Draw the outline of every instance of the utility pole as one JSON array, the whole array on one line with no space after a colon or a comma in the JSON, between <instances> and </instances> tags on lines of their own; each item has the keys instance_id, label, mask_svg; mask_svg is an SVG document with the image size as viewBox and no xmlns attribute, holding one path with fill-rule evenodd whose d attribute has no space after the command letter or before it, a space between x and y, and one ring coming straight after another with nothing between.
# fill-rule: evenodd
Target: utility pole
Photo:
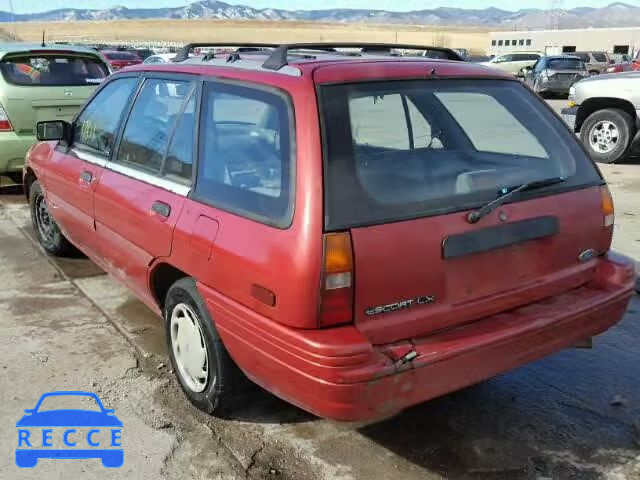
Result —
<instances>
[{"instance_id":1,"label":"utility pole","mask_svg":"<svg viewBox=\"0 0 640 480\"><path fill-rule=\"evenodd\" d=\"M9 0L9 4L11 15L11 21L13 33L13 39L16 40L17 38L16 32L15 17L14 9L13 4L13 0Z\"/></svg>"},{"instance_id":2,"label":"utility pole","mask_svg":"<svg viewBox=\"0 0 640 480\"><path fill-rule=\"evenodd\" d=\"M560 23L561 17L565 15L566 12L563 9L563 0L551 0L550 9L549 11L550 29L555 30L560 30Z\"/></svg>"}]
</instances>

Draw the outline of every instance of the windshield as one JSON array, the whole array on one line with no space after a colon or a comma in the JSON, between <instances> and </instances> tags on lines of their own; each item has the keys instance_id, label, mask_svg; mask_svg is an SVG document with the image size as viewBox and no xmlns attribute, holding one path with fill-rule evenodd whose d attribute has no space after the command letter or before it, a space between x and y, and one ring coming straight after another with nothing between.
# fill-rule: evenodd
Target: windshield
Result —
<instances>
[{"instance_id":1,"label":"windshield","mask_svg":"<svg viewBox=\"0 0 640 480\"><path fill-rule=\"evenodd\" d=\"M104 62L95 57L68 55L47 55L41 54L35 55L32 54L6 57L0 62L0 71L7 82L14 85L55 86L75 86L96 85L100 83L108 76L109 72Z\"/></svg>"},{"instance_id":2,"label":"windshield","mask_svg":"<svg viewBox=\"0 0 640 480\"><path fill-rule=\"evenodd\" d=\"M583 70L586 68L584 64L580 59L575 58L560 58L556 59L550 59L547 65L548 69L555 70Z\"/></svg>"},{"instance_id":3,"label":"windshield","mask_svg":"<svg viewBox=\"0 0 640 480\"><path fill-rule=\"evenodd\" d=\"M525 193L532 196L554 188L567 188L601 181L600 177L572 135L542 102L517 82L493 80L443 80L376 82L321 86L320 93L325 151L326 229L339 229L358 225L375 224L477 207L497 197L504 188L521 185L533 179L562 177L568 180L561 186L549 187Z\"/></svg>"}]
</instances>

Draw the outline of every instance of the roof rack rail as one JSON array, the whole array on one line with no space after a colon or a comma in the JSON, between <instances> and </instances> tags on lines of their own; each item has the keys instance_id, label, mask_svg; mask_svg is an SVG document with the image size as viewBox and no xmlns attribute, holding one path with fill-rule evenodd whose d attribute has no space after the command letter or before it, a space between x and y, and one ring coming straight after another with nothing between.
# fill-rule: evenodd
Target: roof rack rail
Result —
<instances>
[{"instance_id":1,"label":"roof rack rail","mask_svg":"<svg viewBox=\"0 0 640 480\"><path fill-rule=\"evenodd\" d=\"M188 59L190 51L196 48L219 47L236 47L254 49L256 50L266 48L276 48L280 46L279 44L246 42L205 42L201 43L189 43L183 46L181 50L177 54L172 61L175 62L181 62Z\"/></svg>"},{"instance_id":2,"label":"roof rack rail","mask_svg":"<svg viewBox=\"0 0 640 480\"><path fill-rule=\"evenodd\" d=\"M336 48L360 48L363 52L386 51L390 51L391 49L404 50L421 50L425 52L424 56L435 58L439 58L458 61L463 61L462 57L452 49L439 47L403 44L373 43L351 42L329 43L301 43L285 44L277 46L269 58L263 63L262 67L267 69L278 70L288 65L288 52L291 50L309 50L336 51Z\"/></svg>"}]
</instances>

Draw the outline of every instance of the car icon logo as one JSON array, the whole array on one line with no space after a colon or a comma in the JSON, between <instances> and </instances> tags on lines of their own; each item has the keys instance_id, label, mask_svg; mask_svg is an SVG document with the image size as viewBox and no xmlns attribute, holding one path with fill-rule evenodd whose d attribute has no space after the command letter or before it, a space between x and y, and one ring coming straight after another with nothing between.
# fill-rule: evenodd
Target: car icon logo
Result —
<instances>
[{"instance_id":1,"label":"car icon logo","mask_svg":"<svg viewBox=\"0 0 640 480\"><path fill-rule=\"evenodd\" d=\"M16 466L23 468L34 468L40 458L57 459L84 459L99 458L105 468L120 468L124 462L124 451L121 444L123 423L114 415L114 410L105 408L98 396L94 393L79 391L57 391L43 394L33 409L25 409L25 415L15 424L18 429L18 441L15 453ZM82 397L93 399L99 409L43 409L42 404L47 398L64 396L73 397Z\"/></svg>"}]
</instances>

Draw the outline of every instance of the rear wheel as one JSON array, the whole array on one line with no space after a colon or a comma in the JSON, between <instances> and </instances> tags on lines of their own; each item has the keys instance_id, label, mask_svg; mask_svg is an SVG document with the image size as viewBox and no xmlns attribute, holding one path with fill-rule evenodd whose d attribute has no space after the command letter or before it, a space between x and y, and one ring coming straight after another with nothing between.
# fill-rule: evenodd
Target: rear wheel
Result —
<instances>
[{"instance_id":1,"label":"rear wheel","mask_svg":"<svg viewBox=\"0 0 640 480\"><path fill-rule=\"evenodd\" d=\"M630 116L624 111L617 109L605 109L594 112L586 119L581 128L581 140L595 161L602 163L613 163L622 158L628 151L632 141L633 135L633 122Z\"/></svg>"},{"instance_id":2,"label":"rear wheel","mask_svg":"<svg viewBox=\"0 0 640 480\"><path fill-rule=\"evenodd\" d=\"M69 241L63 235L54 219L50 213L41 187L38 181L34 181L31 185L29 192L29 201L32 221L37 240L47 253L56 256L67 256L76 250Z\"/></svg>"},{"instance_id":3,"label":"rear wheel","mask_svg":"<svg viewBox=\"0 0 640 480\"><path fill-rule=\"evenodd\" d=\"M180 385L191 402L198 408L210 414L221 416L231 412L237 399L240 387L246 378L230 357L221 340L206 306L196 287L195 281L191 278L183 278L174 283L167 294L164 311L167 344L171 361Z\"/></svg>"}]
</instances>

